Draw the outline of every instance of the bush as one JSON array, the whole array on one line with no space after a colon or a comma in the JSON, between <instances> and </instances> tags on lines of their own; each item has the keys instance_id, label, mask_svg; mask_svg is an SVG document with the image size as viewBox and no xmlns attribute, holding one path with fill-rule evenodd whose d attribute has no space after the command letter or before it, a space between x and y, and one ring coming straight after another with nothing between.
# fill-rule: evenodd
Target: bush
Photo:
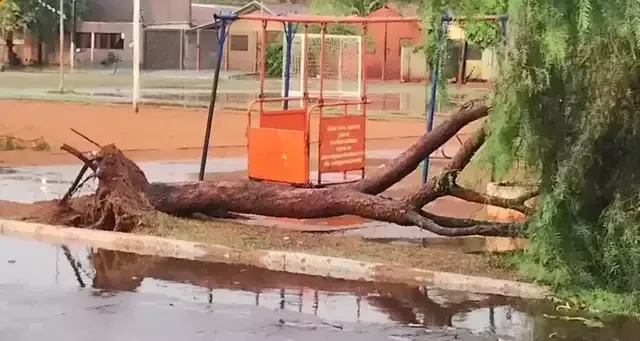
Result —
<instances>
[{"instance_id":1,"label":"bush","mask_svg":"<svg viewBox=\"0 0 640 341\"><path fill-rule=\"evenodd\" d=\"M274 41L268 46L267 51L266 59L267 73L267 77L281 77L283 70L283 46L282 42L278 41Z\"/></svg>"}]
</instances>

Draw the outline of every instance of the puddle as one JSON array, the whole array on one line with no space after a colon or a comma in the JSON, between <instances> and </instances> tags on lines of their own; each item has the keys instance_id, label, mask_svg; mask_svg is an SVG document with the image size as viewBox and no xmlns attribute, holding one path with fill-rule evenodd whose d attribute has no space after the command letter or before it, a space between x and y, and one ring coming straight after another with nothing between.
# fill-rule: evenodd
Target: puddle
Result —
<instances>
[{"instance_id":1,"label":"puddle","mask_svg":"<svg viewBox=\"0 0 640 341\"><path fill-rule=\"evenodd\" d=\"M371 111L395 113L399 115L413 113L420 103L415 94L403 92L399 93L370 93L367 98L371 101L367 108ZM159 101L200 106L208 106L210 99L210 90L190 90L165 88L161 90L145 91L142 92L142 99L146 101ZM257 92L248 92L224 91L218 93L217 104L221 107L235 105L247 105L252 101L258 98ZM107 91L106 89L99 91L78 92L76 95L80 95L96 97L120 99L130 99L132 95L130 91ZM281 92L265 92L265 98L275 98L282 97ZM424 108L424 103L420 109L421 112ZM311 104L316 103L312 99Z\"/></svg>"},{"instance_id":2,"label":"puddle","mask_svg":"<svg viewBox=\"0 0 640 341\"><path fill-rule=\"evenodd\" d=\"M95 339L95 335L108 335L108 340L151 340L202 339L235 340L288 340L334 338L341 340L507 340L530 341L557 340L634 340L640 331L640 323L628 320L619 320L604 328L588 328L578 321L566 321L543 318L542 314L549 311L545 305L502 297L401 286L326 279L310 276L294 275L253 268L146 256L87 248L70 248L68 254L60 247L29 241L0 237L0 340L34 340L38 338L73 340Z\"/></svg>"}]
</instances>

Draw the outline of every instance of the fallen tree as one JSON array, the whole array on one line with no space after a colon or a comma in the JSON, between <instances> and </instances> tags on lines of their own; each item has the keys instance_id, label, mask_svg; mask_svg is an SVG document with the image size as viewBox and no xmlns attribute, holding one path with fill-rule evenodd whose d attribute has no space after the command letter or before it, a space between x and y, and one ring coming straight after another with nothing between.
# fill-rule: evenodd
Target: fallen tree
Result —
<instances>
[{"instance_id":1,"label":"fallen tree","mask_svg":"<svg viewBox=\"0 0 640 341\"><path fill-rule=\"evenodd\" d=\"M424 159L443 145L469 123L487 117L490 108L479 102L469 102L431 132L424 135L412 146L386 166L357 182L320 188L297 188L289 185L247 180L168 183L150 183L143 172L114 145L99 146L101 150L92 158L88 158L71 146L65 145L61 148L71 153L83 161L84 165L76 180L65 197L55 203L55 210L44 218L52 223L129 232L144 223L146 217L157 212L183 217L190 217L196 214L211 216L226 216L233 213L292 218L320 218L344 215L355 215L374 220L389 222L404 226L416 226L443 236L481 235L514 236L522 230L517 223L495 223L441 216L423 210L424 205L444 196L453 196L464 200L493 205L516 210L528 215L532 210L523 203L538 194L532 193L510 200L491 196L464 188L457 184L458 175L484 143L486 132L483 126L466 141L439 176L434 177L411 194L399 199L387 198L379 195L415 170ZM81 183L81 179L90 168L99 182L95 195L71 198Z\"/></svg>"}]
</instances>

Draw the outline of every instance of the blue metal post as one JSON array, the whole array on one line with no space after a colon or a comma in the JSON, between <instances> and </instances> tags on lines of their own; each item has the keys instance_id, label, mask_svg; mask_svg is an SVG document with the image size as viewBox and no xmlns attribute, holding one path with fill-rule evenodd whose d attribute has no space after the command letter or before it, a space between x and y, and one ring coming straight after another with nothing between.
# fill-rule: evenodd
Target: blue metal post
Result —
<instances>
[{"instance_id":1,"label":"blue metal post","mask_svg":"<svg viewBox=\"0 0 640 341\"><path fill-rule=\"evenodd\" d=\"M287 23L285 27L285 35L287 44L286 46L286 50L284 70L285 74L284 85L284 97L287 98L289 97L290 89L290 77L292 57L292 46L293 40L295 36L295 31L297 31L297 23L294 29L293 23ZM283 104L283 109L288 109L289 101L285 100Z\"/></svg>"},{"instance_id":2,"label":"blue metal post","mask_svg":"<svg viewBox=\"0 0 640 341\"><path fill-rule=\"evenodd\" d=\"M431 80L432 83L431 86L429 108L427 119L427 132L431 132L433 128L434 116L435 116L436 100L438 80L439 78L441 52L439 48L436 53L437 53L435 60L435 65L432 65L433 70ZM430 161L430 157L429 155L424 158L423 174L422 179L425 184L428 180L428 176ZM436 33L436 38L439 42L442 38L442 25L446 25L446 21L444 19L441 24Z\"/></svg>"},{"instance_id":3,"label":"blue metal post","mask_svg":"<svg viewBox=\"0 0 640 341\"><path fill-rule=\"evenodd\" d=\"M220 25L218 29L218 46L216 66L214 73L211 95L209 106L204 140L199 174L199 180L201 181L204 179L207 157L210 141L213 119L213 117L216 101L220 72L224 50L224 44L227 37L227 29L233 19L220 18Z\"/></svg>"}]
</instances>

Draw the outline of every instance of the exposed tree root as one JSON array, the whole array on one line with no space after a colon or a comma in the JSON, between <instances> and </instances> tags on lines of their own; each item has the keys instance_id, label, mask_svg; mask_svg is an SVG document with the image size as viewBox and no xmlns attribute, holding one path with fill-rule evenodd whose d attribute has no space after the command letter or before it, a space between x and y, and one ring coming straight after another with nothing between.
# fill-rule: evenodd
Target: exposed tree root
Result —
<instances>
[{"instance_id":1,"label":"exposed tree root","mask_svg":"<svg viewBox=\"0 0 640 341\"><path fill-rule=\"evenodd\" d=\"M441 197L451 195L468 201L490 204L531 214L532 210L524 205L524 201L531 198L535 193L511 200L494 197L463 188L457 184L457 177L484 142L486 132L482 128L467 140L445 168L444 172L404 198L396 199L385 198L378 195L405 177L417 168L423 159L438 149L468 123L487 116L490 108L475 102L466 105L446 121L424 136L387 166L355 183L322 188L296 188L287 185L246 180L170 183L150 183L138 166L113 145L102 146L93 159L88 158L66 144L63 149L78 157L84 164L83 169L66 196L59 202L57 215L50 217L59 223L63 222L70 225L127 232L144 223L146 217L158 211L175 216L246 214L293 218L319 218L346 215L355 215L374 220L389 222L404 226L416 226L440 235L451 236L474 235L511 236L519 233L521 225L484 222L439 216L422 210L425 205ZM82 176L88 169L92 169L100 183L94 196L69 199L76 190Z\"/></svg>"}]
</instances>

